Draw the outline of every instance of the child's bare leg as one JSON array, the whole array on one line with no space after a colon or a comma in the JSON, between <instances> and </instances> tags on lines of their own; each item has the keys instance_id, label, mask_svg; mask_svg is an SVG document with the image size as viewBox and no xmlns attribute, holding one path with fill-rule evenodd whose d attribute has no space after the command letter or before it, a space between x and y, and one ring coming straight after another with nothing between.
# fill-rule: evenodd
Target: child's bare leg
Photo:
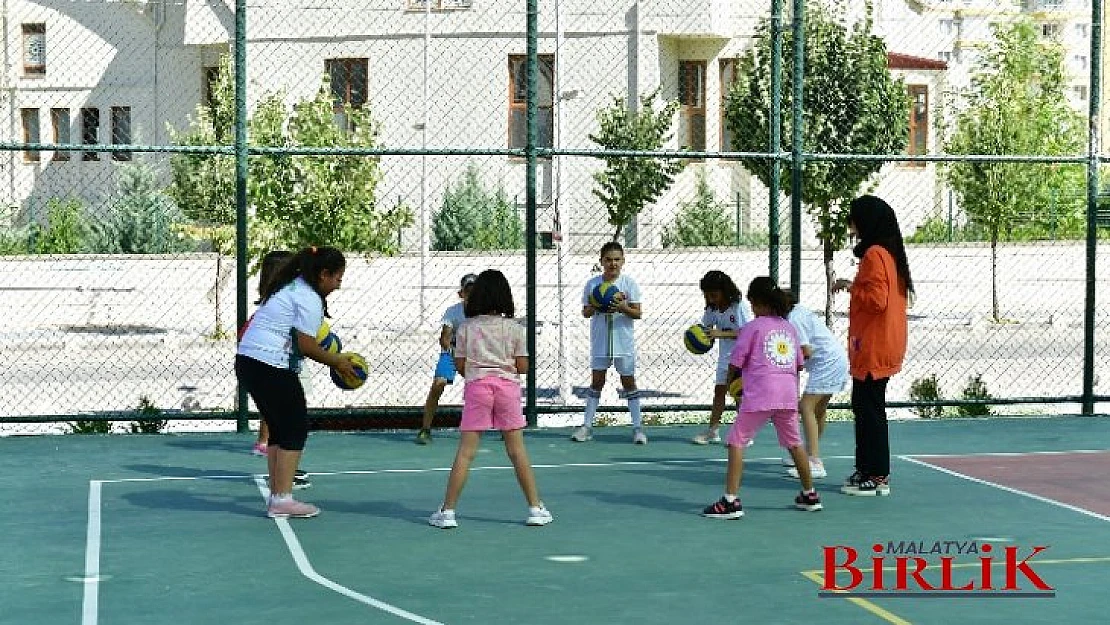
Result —
<instances>
[{"instance_id":1,"label":"child's bare leg","mask_svg":"<svg viewBox=\"0 0 1110 625\"><path fill-rule=\"evenodd\" d=\"M723 384L717 384L714 388L714 394L708 429L712 432L717 432L720 426L726 402L728 386Z\"/></svg>"},{"instance_id":2,"label":"child's bare leg","mask_svg":"<svg viewBox=\"0 0 1110 625\"><path fill-rule=\"evenodd\" d=\"M443 504L443 509L448 510L454 509L465 485L467 479L470 466L475 456L480 441L481 433L476 431L465 431L461 433L460 441L448 480L446 492Z\"/></svg>"},{"instance_id":3,"label":"child's bare leg","mask_svg":"<svg viewBox=\"0 0 1110 625\"><path fill-rule=\"evenodd\" d=\"M502 432L507 454L514 468L517 480L529 506L534 507L539 506L541 502L527 451L524 442L523 434L521 429Z\"/></svg>"},{"instance_id":4,"label":"child's bare leg","mask_svg":"<svg viewBox=\"0 0 1110 625\"><path fill-rule=\"evenodd\" d=\"M428 430L431 428L441 397L447 384L445 379L436 377L433 381L426 398L422 418L421 429Z\"/></svg>"},{"instance_id":5,"label":"child's bare leg","mask_svg":"<svg viewBox=\"0 0 1110 625\"><path fill-rule=\"evenodd\" d=\"M260 422L260 424L256 441L257 444L267 445L269 438L269 429L267 424L264 418Z\"/></svg>"},{"instance_id":6,"label":"child's bare leg","mask_svg":"<svg viewBox=\"0 0 1110 625\"><path fill-rule=\"evenodd\" d=\"M809 492L813 487L813 483L808 459L805 451L801 444L793 447L789 448L790 455L794 461L803 489Z\"/></svg>"},{"instance_id":7,"label":"child's bare leg","mask_svg":"<svg viewBox=\"0 0 1110 625\"><path fill-rule=\"evenodd\" d=\"M728 460L726 473L725 494L728 495L738 496L742 480L744 447L740 446L734 446L730 445L728 448Z\"/></svg>"},{"instance_id":8,"label":"child's bare leg","mask_svg":"<svg viewBox=\"0 0 1110 625\"><path fill-rule=\"evenodd\" d=\"M825 430L827 418L827 409L832 397L831 394L820 395L820 399L815 407L815 417L817 425L818 440L822 436Z\"/></svg>"},{"instance_id":9,"label":"child's bare leg","mask_svg":"<svg viewBox=\"0 0 1110 625\"><path fill-rule=\"evenodd\" d=\"M802 395L799 408L808 455L812 458L819 458L819 433L816 418L816 407L820 400L824 395L807 394Z\"/></svg>"}]
</instances>

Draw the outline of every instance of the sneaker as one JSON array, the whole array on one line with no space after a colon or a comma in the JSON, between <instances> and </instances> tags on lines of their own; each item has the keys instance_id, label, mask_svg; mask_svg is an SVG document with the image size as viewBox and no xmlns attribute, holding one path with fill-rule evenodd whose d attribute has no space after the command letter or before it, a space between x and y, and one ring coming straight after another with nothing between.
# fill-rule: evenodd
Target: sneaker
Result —
<instances>
[{"instance_id":1,"label":"sneaker","mask_svg":"<svg viewBox=\"0 0 1110 625\"><path fill-rule=\"evenodd\" d=\"M256 442L252 447L251 454L255 456L259 456L264 457L268 456L268 449L266 443Z\"/></svg>"},{"instance_id":2,"label":"sneaker","mask_svg":"<svg viewBox=\"0 0 1110 625\"><path fill-rule=\"evenodd\" d=\"M873 476L861 480L856 485L846 485L841 488L842 493L855 496L890 496L891 490L887 476Z\"/></svg>"},{"instance_id":3,"label":"sneaker","mask_svg":"<svg viewBox=\"0 0 1110 625\"><path fill-rule=\"evenodd\" d=\"M789 455L784 455L781 461L782 466L787 467L796 467L793 458Z\"/></svg>"},{"instance_id":4,"label":"sneaker","mask_svg":"<svg viewBox=\"0 0 1110 625\"><path fill-rule=\"evenodd\" d=\"M815 462L811 460L810 463L810 471L812 479L821 479L827 477L827 472L822 462ZM787 475L792 478L799 479L800 477L799 473L796 467L791 466L787 470Z\"/></svg>"},{"instance_id":5,"label":"sneaker","mask_svg":"<svg viewBox=\"0 0 1110 625\"><path fill-rule=\"evenodd\" d=\"M846 478L842 488L856 487L863 481L864 477L862 473L857 470L855 470L851 475Z\"/></svg>"},{"instance_id":6,"label":"sneaker","mask_svg":"<svg viewBox=\"0 0 1110 625\"><path fill-rule=\"evenodd\" d=\"M309 488L312 486L307 473L298 469L294 474L293 487L294 490L301 490Z\"/></svg>"},{"instance_id":7,"label":"sneaker","mask_svg":"<svg viewBox=\"0 0 1110 625\"><path fill-rule=\"evenodd\" d=\"M440 509L433 513L428 520L429 525L443 529L449 529L458 527L454 510L446 510Z\"/></svg>"},{"instance_id":8,"label":"sneaker","mask_svg":"<svg viewBox=\"0 0 1110 625\"><path fill-rule=\"evenodd\" d=\"M318 508L314 505L298 501L292 498L280 500L271 499L268 505L267 516L271 518L309 518L317 516L320 512Z\"/></svg>"},{"instance_id":9,"label":"sneaker","mask_svg":"<svg viewBox=\"0 0 1110 625\"><path fill-rule=\"evenodd\" d=\"M525 523L528 526L542 526L551 523L553 520L553 516L542 503L537 507L530 507L528 513Z\"/></svg>"},{"instance_id":10,"label":"sneaker","mask_svg":"<svg viewBox=\"0 0 1110 625\"><path fill-rule=\"evenodd\" d=\"M795 499L795 507L804 511L819 511L823 509L819 495L815 492L809 493L801 492Z\"/></svg>"},{"instance_id":11,"label":"sneaker","mask_svg":"<svg viewBox=\"0 0 1110 625\"><path fill-rule=\"evenodd\" d=\"M646 445L648 442L648 440L642 429L638 428L634 430L632 441L633 443L639 445Z\"/></svg>"},{"instance_id":12,"label":"sneaker","mask_svg":"<svg viewBox=\"0 0 1110 625\"><path fill-rule=\"evenodd\" d=\"M738 519L744 516L744 512L739 498L729 502L723 497L703 510L702 515L709 518L724 519Z\"/></svg>"},{"instance_id":13,"label":"sneaker","mask_svg":"<svg viewBox=\"0 0 1110 625\"><path fill-rule=\"evenodd\" d=\"M430 429L422 428L418 432L415 438L415 443L421 445L426 445L432 442L432 437Z\"/></svg>"},{"instance_id":14,"label":"sneaker","mask_svg":"<svg viewBox=\"0 0 1110 625\"><path fill-rule=\"evenodd\" d=\"M592 433L591 428L584 426L579 426L571 436L570 439L575 442L584 442L592 440Z\"/></svg>"},{"instance_id":15,"label":"sneaker","mask_svg":"<svg viewBox=\"0 0 1110 625\"><path fill-rule=\"evenodd\" d=\"M692 438L692 442L698 445L719 444L722 440L719 434L716 430L708 430L708 429Z\"/></svg>"}]
</instances>

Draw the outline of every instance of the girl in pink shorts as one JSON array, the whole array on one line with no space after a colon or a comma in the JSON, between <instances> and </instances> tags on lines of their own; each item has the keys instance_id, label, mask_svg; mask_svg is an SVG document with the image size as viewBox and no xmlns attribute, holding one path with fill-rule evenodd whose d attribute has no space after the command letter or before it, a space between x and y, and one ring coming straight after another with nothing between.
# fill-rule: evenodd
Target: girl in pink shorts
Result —
<instances>
[{"instance_id":1,"label":"girl in pink shorts","mask_svg":"<svg viewBox=\"0 0 1110 625\"><path fill-rule=\"evenodd\" d=\"M477 276L465 305L466 321L458 328L454 356L456 369L465 379L459 446L450 472L443 504L429 519L429 524L444 529L457 527L455 507L463 489L483 431L497 429L502 432L507 454L514 467L517 479L529 507L525 523L531 526L543 526L554 520L540 499L524 442L522 430L526 423L522 412L521 387L518 375L526 373L529 365L524 328L514 319L515 309L510 286L501 271L487 270Z\"/></svg>"},{"instance_id":2,"label":"girl in pink shorts","mask_svg":"<svg viewBox=\"0 0 1110 625\"><path fill-rule=\"evenodd\" d=\"M799 373L804 359L796 332L786 318L794 304L791 295L780 289L769 277L757 277L749 285L748 297L755 319L741 327L730 357L728 383L743 375L743 393L738 414L727 435L728 461L724 496L703 510L703 515L710 518L737 519L745 515L738 495L742 479L744 449L753 440L756 433L767 421L772 421L781 446L789 450L798 468L803 489L795 499L795 507L812 512L823 508L814 488L800 434L797 416Z\"/></svg>"}]
</instances>

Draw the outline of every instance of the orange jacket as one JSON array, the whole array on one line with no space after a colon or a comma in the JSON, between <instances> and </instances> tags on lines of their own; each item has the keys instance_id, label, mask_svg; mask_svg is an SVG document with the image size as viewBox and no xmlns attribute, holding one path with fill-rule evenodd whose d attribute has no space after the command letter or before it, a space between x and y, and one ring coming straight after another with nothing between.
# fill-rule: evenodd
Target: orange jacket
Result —
<instances>
[{"instance_id":1,"label":"orange jacket","mask_svg":"<svg viewBox=\"0 0 1110 625\"><path fill-rule=\"evenodd\" d=\"M874 379L888 378L901 370L907 347L907 295L898 275L893 257L886 249L874 244L864 253L850 291L848 350L851 376L862 381L870 374Z\"/></svg>"}]
</instances>

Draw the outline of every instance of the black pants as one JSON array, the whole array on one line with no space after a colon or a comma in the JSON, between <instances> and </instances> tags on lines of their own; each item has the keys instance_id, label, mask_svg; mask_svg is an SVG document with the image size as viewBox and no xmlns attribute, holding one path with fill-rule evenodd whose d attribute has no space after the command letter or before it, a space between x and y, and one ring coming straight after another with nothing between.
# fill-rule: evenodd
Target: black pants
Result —
<instances>
[{"instance_id":1,"label":"black pants","mask_svg":"<svg viewBox=\"0 0 1110 625\"><path fill-rule=\"evenodd\" d=\"M886 410L886 389L889 378L873 379L870 375L864 380L852 379L851 405L854 417L855 443L855 469L865 476L887 476L890 472L890 459L888 429Z\"/></svg>"},{"instance_id":2,"label":"black pants","mask_svg":"<svg viewBox=\"0 0 1110 625\"><path fill-rule=\"evenodd\" d=\"M246 356L236 355L235 370L238 379L253 400L270 430L268 443L289 451L303 451L308 436L307 407L302 385L297 373L287 369L280 369Z\"/></svg>"}]
</instances>

